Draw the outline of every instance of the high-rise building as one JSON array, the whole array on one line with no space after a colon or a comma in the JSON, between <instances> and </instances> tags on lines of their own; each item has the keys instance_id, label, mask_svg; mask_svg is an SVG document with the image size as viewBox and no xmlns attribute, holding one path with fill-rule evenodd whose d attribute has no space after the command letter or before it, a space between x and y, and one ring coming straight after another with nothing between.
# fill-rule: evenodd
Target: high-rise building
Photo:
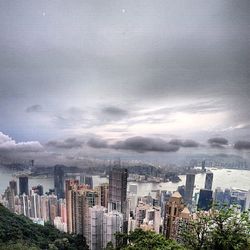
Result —
<instances>
[{"instance_id":1,"label":"high-rise building","mask_svg":"<svg viewBox=\"0 0 250 250\"><path fill-rule=\"evenodd\" d=\"M182 186L178 186L177 190L182 196L183 198L185 195L185 187L183 184Z\"/></svg>"},{"instance_id":2,"label":"high-rise building","mask_svg":"<svg viewBox=\"0 0 250 250\"><path fill-rule=\"evenodd\" d=\"M164 221L164 225L163 232L167 239L168 238L174 238L175 234L176 234L175 229L175 222L180 215L180 214L183 210L185 206L184 207L184 202L182 197L179 192L174 192L172 196L171 196L169 200L166 204L165 208Z\"/></svg>"},{"instance_id":3,"label":"high-rise building","mask_svg":"<svg viewBox=\"0 0 250 250\"><path fill-rule=\"evenodd\" d=\"M105 248L104 243L103 236L104 238L104 214L105 214L107 210L105 207L97 205L91 208L89 208L89 239L88 246L89 244L91 250L101 250Z\"/></svg>"},{"instance_id":4,"label":"high-rise building","mask_svg":"<svg viewBox=\"0 0 250 250\"><path fill-rule=\"evenodd\" d=\"M213 177L213 173L210 171L206 173L205 185L205 189L210 190L212 190Z\"/></svg>"},{"instance_id":5,"label":"high-rise building","mask_svg":"<svg viewBox=\"0 0 250 250\"><path fill-rule=\"evenodd\" d=\"M4 193L4 196L7 202L6 207L7 205L7 207L10 211L15 212L15 200L14 191L9 187L7 187Z\"/></svg>"},{"instance_id":6,"label":"high-rise building","mask_svg":"<svg viewBox=\"0 0 250 250\"><path fill-rule=\"evenodd\" d=\"M194 219L193 215L192 215L187 207L185 207L182 211L179 216L176 220L174 224L175 224L175 234L173 238L178 241L182 241L182 238L181 233L183 229L183 228L187 228L189 226L189 222Z\"/></svg>"},{"instance_id":7,"label":"high-rise building","mask_svg":"<svg viewBox=\"0 0 250 250\"><path fill-rule=\"evenodd\" d=\"M139 227L140 227L141 224L143 224L143 222L146 216L146 212L149 208L150 210L150 205L148 204L146 204L141 201L140 201L136 208L136 226Z\"/></svg>"},{"instance_id":8,"label":"high-rise building","mask_svg":"<svg viewBox=\"0 0 250 250\"><path fill-rule=\"evenodd\" d=\"M104 247L106 247L108 242L112 242L114 247L116 246L116 238L115 233L119 232L123 232L123 226L124 222L123 218L123 214L118 212L118 211L113 210L113 211L104 214L103 229L103 241Z\"/></svg>"},{"instance_id":9,"label":"high-rise building","mask_svg":"<svg viewBox=\"0 0 250 250\"><path fill-rule=\"evenodd\" d=\"M109 175L109 206L108 210L111 211L115 210L123 214L123 227L124 233L127 233L128 228L127 199L127 183L128 173L127 169L118 167L114 167L116 168L113 168Z\"/></svg>"},{"instance_id":10,"label":"high-rise building","mask_svg":"<svg viewBox=\"0 0 250 250\"><path fill-rule=\"evenodd\" d=\"M205 172L206 171L205 164L205 160L203 160L202 163L202 171Z\"/></svg>"},{"instance_id":11,"label":"high-rise building","mask_svg":"<svg viewBox=\"0 0 250 250\"><path fill-rule=\"evenodd\" d=\"M116 210L119 212L123 213L125 216L126 212L126 208L127 190L127 183L128 173L127 169L121 168L115 167L117 168L113 168L109 175L109 204L110 206L109 211Z\"/></svg>"},{"instance_id":12,"label":"high-rise building","mask_svg":"<svg viewBox=\"0 0 250 250\"><path fill-rule=\"evenodd\" d=\"M65 182L66 186L65 191L66 203L67 221L67 232L69 233L73 233L73 227L72 229L73 221L72 223L73 217L73 209L72 211L73 205L73 190L77 190L79 183L79 181L77 180L66 180Z\"/></svg>"},{"instance_id":13,"label":"high-rise building","mask_svg":"<svg viewBox=\"0 0 250 250\"><path fill-rule=\"evenodd\" d=\"M99 194L99 201L98 203L102 206L108 208L108 204L109 192L109 184L107 183L102 183L104 184L100 184L97 188L97 190Z\"/></svg>"},{"instance_id":14,"label":"high-rise building","mask_svg":"<svg viewBox=\"0 0 250 250\"><path fill-rule=\"evenodd\" d=\"M24 193L22 193L24 194L20 196L21 206L21 212L24 216L29 217L30 217L30 203L29 196Z\"/></svg>"},{"instance_id":15,"label":"high-rise building","mask_svg":"<svg viewBox=\"0 0 250 250\"><path fill-rule=\"evenodd\" d=\"M212 190L202 189L201 188L198 202L198 209L204 210L207 211L212 207L213 198L212 197L213 193Z\"/></svg>"},{"instance_id":16,"label":"high-rise building","mask_svg":"<svg viewBox=\"0 0 250 250\"><path fill-rule=\"evenodd\" d=\"M89 207L92 207L98 204L98 194L95 190L88 189L88 185L86 186L80 186L78 190L73 190L72 193L73 199L72 206L73 214L72 223L72 227L73 233L84 235L87 239L89 234L88 229L88 215Z\"/></svg>"},{"instance_id":17,"label":"high-rise building","mask_svg":"<svg viewBox=\"0 0 250 250\"><path fill-rule=\"evenodd\" d=\"M165 213L165 205L169 200L172 195L172 193L168 191L161 191L160 200L161 212L161 216L163 217Z\"/></svg>"},{"instance_id":18,"label":"high-rise building","mask_svg":"<svg viewBox=\"0 0 250 250\"><path fill-rule=\"evenodd\" d=\"M66 202L65 199L59 199L58 204L58 213L61 218L63 224L64 222L66 226L67 220L66 206ZM68 229L64 230L67 231L67 230Z\"/></svg>"},{"instance_id":19,"label":"high-rise building","mask_svg":"<svg viewBox=\"0 0 250 250\"><path fill-rule=\"evenodd\" d=\"M24 194L29 195L28 181L28 177L26 176L20 176L19 179L19 194L22 195Z\"/></svg>"},{"instance_id":20,"label":"high-rise building","mask_svg":"<svg viewBox=\"0 0 250 250\"><path fill-rule=\"evenodd\" d=\"M82 235L88 238L89 233L88 232L88 213L89 207L92 207L98 204L98 192L90 189L88 185L79 185L79 180L66 180L66 199L67 221L67 229L69 233L73 233Z\"/></svg>"},{"instance_id":21,"label":"high-rise building","mask_svg":"<svg viewBox=\"0 0 250 250\"><path fill-rule=\"evenodd\" d=\"M215 190L214 195L214 199L215 203L217 206L221 206L223 204L224 200L224 191L219 187L218 186Z\"/></svg>"},{"instance_id":22,"label":"high-rise building","mask_svg":"<svg viewBox=\"0 0 250 250\"><path fill-rule=\"evenodd\" d=\"M195 174L191 173L188 173L186 176L185 194L185 199L184 199L187 204L192 204L193 193L195 180Z\"/></svg>"},{"instance_id":23,"label":"high-rise building","mask_svg":"<svg viewBox=\"0 0 250 250\"><path fill-rule=\"evenodd\" d=\"M58 214L58 209L57 196L52 194L53 195L49 195L48 197L49 205L49 217L51 223L52 221L52 224L55 218Z\"/></svg>"},{"instance_id":24,"label":"high-rise building","mask_svg":"<svg viewBox=\"0 0 250 250\"><path fill-rule=\"evenodd\" d=\"M54 184L55 194L57 195L58 199L63 198L64 198L64 175L63 166L57 165L54 168Z\"/></svg>"},{"instance_id":25,"label":"high-rise building","mask_svg":"<svg viewBox=\"0 0 250 250\"><path fill-rule=\"evenodd\" d=\"M11 180L9 183L9 186L11 190L14 194L15 197L17 194L17 182L15 180Z\"/></svg>"},{"instance_id":26,"label":"high-rise building","mask_svg":"<svg viewBox=\"0 0 250 250\"><path fill-rule=\"evenodd\" d=\"M49 221L49 200L47 195L43 195L42 197L41 195L41 218L45 221Z\"/></svg>"},{"instance_id":27,"label":"high-rise building","mask_svg":"<svg viewBox=\"0 0 250 250\"><path fill-rule=\"evenodd\" d=\"M30 197L30 214L31 218L36 218L34 219L41 218L42 218L41 213L41 196L34 192L33 192Z\"/></svg>"}]
</instances>

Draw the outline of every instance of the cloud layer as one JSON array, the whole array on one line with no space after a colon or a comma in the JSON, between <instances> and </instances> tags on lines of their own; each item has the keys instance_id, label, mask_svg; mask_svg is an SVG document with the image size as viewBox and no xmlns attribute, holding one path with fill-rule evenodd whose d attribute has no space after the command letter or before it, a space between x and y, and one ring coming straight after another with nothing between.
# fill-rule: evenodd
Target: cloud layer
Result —
<instances>
[{"instance_id":1,"label":"cloud layer","mask_svg":"<svg viewBox=\"0 0 250 250\"><path fill-rule=\"evenodd\" d=\"M46 145L46 146L55 148L64 149L70 149L79 148L83 146L84 145L84 141L80 140L76 138L68 138L64 140L55 140L49 141Z\"/></svg>"},{"instance_id":2,"label":"cloud layer","mask_svg":"<svg viewBox=\"0 0 250 250\"><path fill-rule=\"evenodd\" d=\"M1 132L0 133L0 153L11 153L30 152L34 153L35 152L39 152L43 151L43 146L37 141L19 142L17 142L7 135L6 135Z\"/></svg>"},{"instance_id":3,"label":"cloud layer","mask_svg":"<svg viewBox=\"0 0 250 250\"><path fill-rule=\"evenodd\" d=\"M224 148L227 144L228 146L228 140L226 138L218 137L213 137L215 138L211 138L208 140L208 144L209 143L211 147L216 148Z\"/></svg>"},{"instance_id":4,"label":"cloud layer","mask_svg":"<svg viewBox=\"0 0 250 250\"><path fill-rule=\"evenodd\" d=\"M234 148L240 150L245 150L243 149L248 150L250 149L250 141L238 141L234 144Z\"/></svg>"},{"instance_id":5,"label":"cloud layer","mask_svg":"<svg viewBox=\"0 0 250 250\"><path fill-rule=\"evenodd\" d=\"M32 141L34 148L39 148L38 140L46 149L78 152L83 149L101 151L102 147L109 150L149 152L177 152L201 150L201 145L205 145L206 150L233 150L238 154L242 153L238 149L245 149L244 153L248 154L246 142L250 139L250 118L249 114L250 98L249 70L250 64L249 0L171 1L131 1L111 0L107 3L103 1L66 1L62 4L56 1L2 1L0 8L1 35L0 40L0 129L17 140L12 143L13 148L28 148ZM94 139L87 138L81 139L86 134L93 134ZM227 138L235 147L219 138ZM17 142L29 142L24 145Z\"/></svg>"}]
</instances>

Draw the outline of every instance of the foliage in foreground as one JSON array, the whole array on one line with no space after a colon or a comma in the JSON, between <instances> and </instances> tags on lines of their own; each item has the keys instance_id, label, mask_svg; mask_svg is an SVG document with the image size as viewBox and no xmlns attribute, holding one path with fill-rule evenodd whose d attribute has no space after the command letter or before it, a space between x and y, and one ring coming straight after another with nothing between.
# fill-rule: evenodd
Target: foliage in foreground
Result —
<instances>
[{"instance_id":1,"label":"foliage in foreground","mask_svg":"<svg viewBox=\"0 0 250 250\"><path fill-rule=\"evenodd\" d=\"M61 232L51 225L47 224L43 226L35 224L29 219L23 216L17 215L12 213L7 209L0 204L0 250L32 250L43 249L66 250L88 250L85 239L81 236L77 235L77 236Z\"/></svg>"},{"instance_id":2,"label":"foliage in foreground","mask_svg":"<svg viewBox=\"0 0 250 250\"><path fill-rule=\"evenodd\" d=\"M129 235L125 234L120 234L122 233L117 234L117 239L118 245L115 250L185 250L185 248L178 244L176 241L168 240L161 234L156 234L155 232L151 231L144 231L141 229L136 229L135 231L130 233ZM115 249L111 246L107 246L106 250L110 250Z\"/></svg>"},{"instance_id":3,"label":"foliage in foreground","mask_svg":"<svg viewBox=\"0 0 250 250\"><path fill-rule=\"evenodd\" d=\"M180 231L180 240L183 245L185 245L188 249L197 250L250 250L250 216L249 212L238 213L235 207L231 208L222 208L218 211L215 206L211 211L209 215L202 211L198 212L196 220L189 222L188 225L183 224Z\"/></svg>"}]
</instances>

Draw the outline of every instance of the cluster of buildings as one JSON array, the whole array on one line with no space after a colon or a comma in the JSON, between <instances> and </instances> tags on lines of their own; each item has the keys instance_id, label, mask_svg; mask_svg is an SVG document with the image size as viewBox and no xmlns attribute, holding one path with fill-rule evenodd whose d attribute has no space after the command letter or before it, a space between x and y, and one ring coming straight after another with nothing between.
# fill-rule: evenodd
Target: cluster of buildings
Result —
<instances>
[{"instance_id":1,"label":"cluster of buildings","mask_svg":"<svg viewBox=\"0 0 250 250\"><path fill-rule=\"evenodd\" d=\"M2 203L11 211L18 214L22 214L28 217L38 224L44 225L45 222L50 222L58 226L59 229L63 231L67 230L66 225L66 203L64 198L58 198L52 189L48 193L44 194L43 190L43 186L39 185L33 187L29 190L28 180L28 176L19 176L19 193L18 195L17 188L17 182L14 180L10 181L8 186L5 191L1 200L1 204Z\"/></svg>"},{"instance_id":2,"label":"cluster of buildings","mask_svg":"<svg viewBox=\"0 0 250 250\"><path fill-rule=\"evenodd\" d=\"M129 232L139 228L146 230L152 230L158 233L162 233L168 238L172 238L177 239L181 229L180 225L193 219L196 211L201 210L208 211L211 207L214 201L229 206L236 203L242 210L249 209L249 193L243 190L231 189L222 190L218 187L213 194L212 188L213 180L213 172L206 172L206 176L204 188L200 190L199 194L194 194L195 182L195 174L191 173L186 174L186 186L179 186L177 191L173 193L166 191L161 191L157 190L154 198L150 195L142 197L137 196L137 184L127 184L128 174L127 170L118 166L113 168L109 175L109 183L104 183L94 187L92 179L88 176L66 179L63 170L60 166L56 166L54 170L54 189L44 194L42 185L32 187L29 191L28 181L28 177L24 176L19 176L19 194L17 191L17 182L13 180L10 183L0 201L13 212L24 215L32 219L34 222L42 224L48 221L60 230L70 233L84 235L91 250L98 250L105 249L108 242L112 242L115 247L116 239L115 234L118 232Z\"/></svg>"}]
</instances>

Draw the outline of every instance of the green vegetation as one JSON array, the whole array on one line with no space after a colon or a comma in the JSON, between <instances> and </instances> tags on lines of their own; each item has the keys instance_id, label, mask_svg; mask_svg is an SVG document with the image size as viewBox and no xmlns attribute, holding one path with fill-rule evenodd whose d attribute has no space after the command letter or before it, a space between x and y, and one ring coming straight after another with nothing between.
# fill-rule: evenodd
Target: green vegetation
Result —
<instances>
[{"instance_id":1,"label":"green vegetation","mask_svg":"<svg viewBox=\"0 0 250 250\"><path fill-rule=\"evenodd\" d=\"M130 233L129 235L125 234L120 234L122 233L117 234L117 238L118 246L114 249L118 250L185 250L185 248L183 247L175 241L171 240L167 240L162 234L156 234L155 232L151 231L144 231L141 229L136 229L135 231ZM110 245L105 249L109 250L113 250L114 248Z\"/></svg>"},{"instance_id":2,"label":"green vegetation","mask_svg":"<svg viewBox=\"0 0 250 250\"><path fill-rule=\"evenodd\" d=\"M220 210L216 210L216 207L212 209L210 216L205 213L201 211L197 213L197 219L188 223L188 225L184 223L181 228L180 232L180 237L181 243L187 247L187 249L198 250L250 250L250 216L249 212L239 213L235 212L235 207L231 208L221 208Z\"/></svg>"},{"instance_id":3,"label":"green vegetation","mask_svg":"<svg viewBox=\"0 0 250 250\"><path fill-rule=\"evenodd\" d=\"M76 236L61 232L51 225L47 224L43 226L35 224L29 219L23 216L17 215L12 213L7 209L0 204L0 250L35 250L42 249L65 250L87 250L89 249L86 243L85 238L79 235Z\"/></svg>"}]
</instances>

